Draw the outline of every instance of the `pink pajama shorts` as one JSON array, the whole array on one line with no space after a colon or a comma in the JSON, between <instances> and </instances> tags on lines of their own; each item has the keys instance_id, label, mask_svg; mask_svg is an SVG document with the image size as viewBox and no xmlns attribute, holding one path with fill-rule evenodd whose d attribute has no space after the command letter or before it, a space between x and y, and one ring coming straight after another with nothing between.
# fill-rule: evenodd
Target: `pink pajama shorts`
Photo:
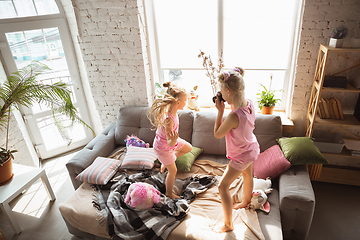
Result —
<instances>
[{"instance_id":1,"label":"pink pajama shorts","mask_svg":"<svg viewBox=\"0 0 360 240\"><path fill-rule=\"evenodd\" d=\"M233 168L238 171L243 171L249 167L253 162L252 161L250 162L241 163L237 161L233 160L230 160L229 165Z\"/></svg>"},{"instance_id":2,"label":"pink pajama shorts","mask_svg":"<svg viewBox=\"0 0 360 240\"><path fill-rule=\"evenodd\" d=\"M174 147L170 148L167 143L163 144L167 146L164 148L158 146L154 146L155 153L156 153L158 158L161 163L165 165L169 165L175 162L176 158L177 158L174 152L182 148L186 143L186 141L180 138L179 137L177 143Z\"/></svg>"}]
</instances>

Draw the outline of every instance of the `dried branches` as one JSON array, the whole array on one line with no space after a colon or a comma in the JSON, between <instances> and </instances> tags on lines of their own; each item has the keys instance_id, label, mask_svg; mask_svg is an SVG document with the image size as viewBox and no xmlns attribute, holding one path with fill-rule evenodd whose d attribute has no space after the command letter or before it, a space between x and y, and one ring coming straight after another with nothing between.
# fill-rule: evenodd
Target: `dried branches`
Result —
<instances>
[{"instance_id":1,"label":"dried branches","mask_svg":"<svg viewBox=\"0 0 360 240\"><path fill-rule=\"evenodd\" d=\"M208 56L204 55L206 54L200 50L200 55L199 53L198 58L202 58L203 60L203 66L206 70L206 77L207 75L210 79L210 81L212 89L214 96L216 95L216 81L218 74L220 74L222 69L224 66L222 58L223 51L222 53L222 50L218 61L218 66L216 67L214 66L210 57L210 55Z\"/></svg>"}]
</instances>

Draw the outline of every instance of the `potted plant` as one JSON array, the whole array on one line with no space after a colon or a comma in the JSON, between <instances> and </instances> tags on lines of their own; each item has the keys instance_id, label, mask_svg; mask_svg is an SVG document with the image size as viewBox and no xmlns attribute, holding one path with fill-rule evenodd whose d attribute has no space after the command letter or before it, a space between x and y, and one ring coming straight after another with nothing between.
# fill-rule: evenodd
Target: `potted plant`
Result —
<instances>
[{"instance_id":1,"label":"potted plant","mask_svg":"<svg viewBox=\"0 0 360 240\"><path fill-rule=\"evenodd\" d=\"M343 44L343 39L347 36L348 32L348 28L346 26L342 25L333 29L330 34L331 37L329 42L329 46L337 48L341 48Z\"/></svg>"},{"instance_id":2,"label":"potted plant","mask_svg":"<svg viewBox=\"0 0 360 240\"><path fill-rule=\"evenodd\" d=\"M9 76L7 78L0 88L0 130L6 131L5 147L1 147L0 156L0 184L7 182L13 177L11 160L14 159L13 153L18 151L9 149L8 142L10 120L12 107L17 108L21 105L25 107L29 107L35 102L44 104L52 110L54 116L57 114L63 114L69 118L72 123L79 122L90 129L94 133L90 126L87 124L78 116L76 107L73 104L71 97L71 92L70 88L67 84L60 81L53 84L47 84L39 83L36 79L37 76L50 69L46 65L39 62L33 61L28 65ZM56 125L61 128L59 121Z\"/></svg>"},{"instance_id":3,"label":"potted plant","mask_svg":"<svg viewBox=\"0 0 360 240\"><path fill-rule=\"evenodd\" d=\"M260 93L258 93L256 94L260 97L259 98L257 102L259 106L262 113L265 114L272 114L275 106L281 99L276 99L275 96L275 92L278 91L284 91L282 90L271 90L272 76L270 78L270 85L268 90L264 85L260 83L263 89Z\"/></svg>"}]
</instances>

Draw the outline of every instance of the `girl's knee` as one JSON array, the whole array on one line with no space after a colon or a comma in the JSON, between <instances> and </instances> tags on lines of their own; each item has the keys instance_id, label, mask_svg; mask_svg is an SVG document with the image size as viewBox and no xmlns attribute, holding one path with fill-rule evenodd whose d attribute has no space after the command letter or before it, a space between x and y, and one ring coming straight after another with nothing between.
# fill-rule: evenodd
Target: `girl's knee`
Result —
<instances>
[{"instance_id":1,"label":"girl's knee","mask_svg":"<svg viewBox=\"0 0 360 240\"><path fill-rule=\"evenodd\" d=\"M221 192L225 191L229 189L229 185L228 187L227 185L222 183L221 181L218 186L219 193L220 192Z\"/></svg>"}]
</instances>

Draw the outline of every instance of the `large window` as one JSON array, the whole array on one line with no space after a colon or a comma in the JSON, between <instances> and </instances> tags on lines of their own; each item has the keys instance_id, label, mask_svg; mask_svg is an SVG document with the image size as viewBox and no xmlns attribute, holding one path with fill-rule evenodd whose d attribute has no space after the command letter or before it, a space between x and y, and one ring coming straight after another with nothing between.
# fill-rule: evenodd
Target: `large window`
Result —
<instances>
[{"instance_id":1,"label":"large window","mask_svg":"<svg viewBox=\"0 0 360 240\"><path fill-rule=\"evenodd\" d=\"M158 73L159 79L154 79L163 82L171 80L189 89L198 84L199 103L203 106L212 105L211 101L212 93L209 79L205 74L201 59L197 57L201 50L211 57L213 63L217 64L220 52L223 51L224 71L229 70L237 66L243 67L245 71L246 91L247 97L256 102L257 98L256 94L261 89L260 82L269 88L271 75L273 80L271 86L272 90L284 89L284 92L277 92L277 97L283 100L279 108L285 108L288 85L290 81L290 72L292 64L292 53L294 44L296 24L299 17L300 0L282 0L272 1L264 0L254 1L232 0L184 0L180 1L170 0L157 0L155 1L146 1L148 20L153 49L156 53L157 61L153 61L153 70Z\"/></svg>"},{"instance_id":2,"label":"large window","mask_svg":"<svg viewBox=\"0 0 360 240\"><path fill-rule=\"evenodd\" d=\"M15 72L23 67L28 65L33 60L46 64L52 70L36 77L37 81L43 83L50 84L61 81L69 85L72 92L72 99L75 106L78 110L79 115L86 123L90 123L89 116L81 83L69 30L65 18L65 14L59 0L0 0L0 58L5 69L9 73ZM38 156L42 159L50 158L85 145L93 138L91 131L80 124L76 123L72 126L70 119L64 115L53 115L52 111L45 104L33 103L31 107L27 108L20 106L19 107L33 145L37 152Z\"/></svg>"}]
</instances>

